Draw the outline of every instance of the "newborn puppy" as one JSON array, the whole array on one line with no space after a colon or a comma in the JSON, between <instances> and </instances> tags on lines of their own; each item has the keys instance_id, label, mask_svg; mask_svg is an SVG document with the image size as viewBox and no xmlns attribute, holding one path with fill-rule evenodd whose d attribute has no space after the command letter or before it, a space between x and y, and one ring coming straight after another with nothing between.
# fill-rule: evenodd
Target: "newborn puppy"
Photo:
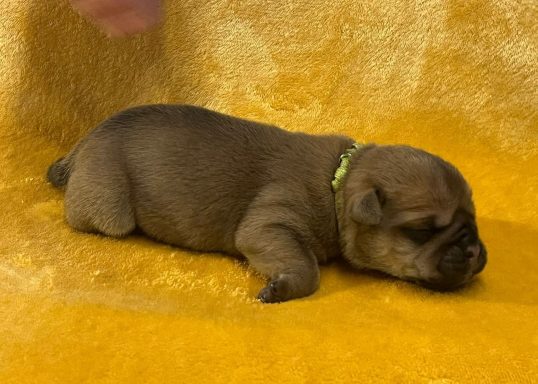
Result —
<instances>
[{"instance_id":1,"label":"newborn puppy","mask_svg":"<svg viewBox=\"0 0 538 384\"><path fill-rule=\"evenodd\" d=\"M415 281L440 290L449 290L461 286L485 267L486 251L479 238L470 188L456 168L438 157L418 149L405 146L357 145L349 138L341 136L319 136L288 132L276 127L227 116L198 107L174 105L152 105L128 109L103 122L78 143L68 154L50 166L47 177L54 186L65 186L65 210L67 222L77 230L119 237L128 235L137 227L150 237L170 244L201 251L216 251L245 256L255 269L269 278L269 284L261 290L257 298L264 302L278 302L311 295L318 288L320 279L318 263L343 255L354 267L379 270L403 279Z\"/></svg>"}]
</instances>

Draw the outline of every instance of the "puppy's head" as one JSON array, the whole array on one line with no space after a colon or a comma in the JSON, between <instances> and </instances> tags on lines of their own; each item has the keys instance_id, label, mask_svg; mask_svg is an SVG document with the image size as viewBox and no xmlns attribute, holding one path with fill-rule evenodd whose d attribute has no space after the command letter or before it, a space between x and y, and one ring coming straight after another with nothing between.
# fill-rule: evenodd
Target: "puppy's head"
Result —
<instances>
[{"instance_id":1,"label":"puppy's head","mask_svg":"<svg viewBox=\"0 0 538 384\"><path fill-rule=\"evenodd\" d=\"M479 237L470 187L456 168L440 158L421 150L405 146L378 146L370 145L354 155L343 191L344 203L342 229L345 257L356 267L379 270L400 278L417 282L434 289L451 290L463 285L483 269L486 263L486 250Z\"/></svg>"}]
</instances>

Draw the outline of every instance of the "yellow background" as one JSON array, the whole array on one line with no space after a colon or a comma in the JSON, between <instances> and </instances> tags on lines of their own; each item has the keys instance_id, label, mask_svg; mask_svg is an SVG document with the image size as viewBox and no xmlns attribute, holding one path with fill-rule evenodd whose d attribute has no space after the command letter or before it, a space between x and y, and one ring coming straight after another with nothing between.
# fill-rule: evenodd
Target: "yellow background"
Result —
<instances>
[{"instance_id":1,"label":"yellow background","mask_svg":"<svg viewBox=\"0 0 538 384\"><path fill-rule=\"evenodd\" d=\"M0 5L0 383L71 383L296 382L523 383L538 382L538 90L538 4L535 0L455 1L320 1L168 1L165 24L140 37L111 41L72 11L65 0L30 1L7 0ZM252 299L264 283L249 268L230 258L189 253L139 237L120 240L73 232L63 221L62 194L43 181L47 165L102 119L126 106L157 102L192 103L224 112L277 124L291 130L344 133L362 141L411 144L433 151L457 165L473 185L482 237L489 249L490 261L480 278L465 290L451 294L433 293L404 282L349 270L342 262L323 267L321 291L308 298L279 305L261 305Z\"/></svg>"}]
</instances>

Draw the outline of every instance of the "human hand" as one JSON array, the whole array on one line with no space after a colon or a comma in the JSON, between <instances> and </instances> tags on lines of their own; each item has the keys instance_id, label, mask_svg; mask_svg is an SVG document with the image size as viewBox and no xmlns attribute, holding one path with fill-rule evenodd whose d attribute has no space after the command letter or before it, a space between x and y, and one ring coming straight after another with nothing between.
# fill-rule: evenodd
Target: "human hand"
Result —
<instances>
[{"instance_id":1,"label":"human hand","mask_svg":"<svg viewBox=\"0 0 538 384\"><path fill-rule=\"evenodd\" d=\"M72 7L85 17L89 19L111 37L121 37L142 32L159 22L161 18L161 0L70 0Z\"/></svg>"}]
</instances>

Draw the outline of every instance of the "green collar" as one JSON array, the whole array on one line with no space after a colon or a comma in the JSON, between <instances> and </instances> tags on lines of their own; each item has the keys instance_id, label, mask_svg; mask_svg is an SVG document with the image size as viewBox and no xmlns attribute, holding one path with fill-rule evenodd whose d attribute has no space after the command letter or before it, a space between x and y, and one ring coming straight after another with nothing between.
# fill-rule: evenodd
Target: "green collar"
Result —
<instances>
[{"instance_id":1,"label":"green collar","mask_svg":"<svg viewBox=\"0 0 538 384\"><path fill-rule=\"evenodd\" d=\"M338 233L343 233L342 224L344 207L343 186L350 167L351 157L362 148L365 146L363 144L355 143L340 156L340 163L335 172L334 177L331 183L332 189L335 195L335 208L337 221ZM344 241L341 237L339 241Z\"/></svg>"},{"instance_id":2,"label":"green collar","mask_svg":"<svg viewBox=\"0 0 538 384\"><path fill-rule=\"evenodd\" d=\"M349 170L350 162L352 155L362 148L364 144L354 143L351 148L346 149L346 150L340 157L340 163L338 167L335 172L334 177L331 183L332 189L335 194L340 191L343 185L345 179Z\"/></svg>"}]
</instances>

